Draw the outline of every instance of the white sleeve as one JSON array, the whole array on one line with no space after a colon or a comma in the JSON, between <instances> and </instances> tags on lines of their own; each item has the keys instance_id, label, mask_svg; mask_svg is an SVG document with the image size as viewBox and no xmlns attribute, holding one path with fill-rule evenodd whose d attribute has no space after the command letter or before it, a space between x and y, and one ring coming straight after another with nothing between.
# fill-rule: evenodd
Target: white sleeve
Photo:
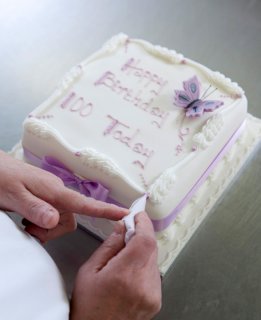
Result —
<instances>
[{"instance_id":1,"label":"white sleeve","mask_svg":"<svg viewBox=\"0 0 261 320\"><path fill-rule=\"evenodd\" d=\"M31 319L36 320L67 320L69 316L69 303L66 295L62 278L54 262L48 254L37 241L30 236L17 226L4 212L0 211L0 319L17 320L27 320Z\"/></svg>"}]
</instances>

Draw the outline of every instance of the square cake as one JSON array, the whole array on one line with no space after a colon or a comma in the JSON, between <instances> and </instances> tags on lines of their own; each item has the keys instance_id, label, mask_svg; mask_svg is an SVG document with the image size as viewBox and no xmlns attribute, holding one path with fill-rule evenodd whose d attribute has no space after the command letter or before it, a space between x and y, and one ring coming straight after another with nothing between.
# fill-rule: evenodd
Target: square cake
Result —
<instances>
[{"instance_id":1,"label":"square cake","mask_svg":"<svg viewBox=\"0 0 261 320\"><path fill-rule=\"evenodd\" d=\"M247 109L247 101L243 91L238 85L218 72L214 72L199 63L186 58L172 50L153 45L145 41L130 38L124 34L119 34L107 42L103 48L69 71L52 95L29 115L25 121L22 142L25 160L43 168L54 166L58 176L60 171L69 173L70 179L63 179L66 185L75 187L80 192L98 199L129 207L134 200L146 193L148 197L146 209L153 223L159 246L159 264L162 274L166 271L175 257L200 223L209 209L221 193L235 170L235 164L228 160L233 156L230 151L246 127ZM112 231L112 221L84 217L79 217L79 223L100 237L104 238ZM203 209L196 206L201 200Z\"/></svg>"}]
</instances>

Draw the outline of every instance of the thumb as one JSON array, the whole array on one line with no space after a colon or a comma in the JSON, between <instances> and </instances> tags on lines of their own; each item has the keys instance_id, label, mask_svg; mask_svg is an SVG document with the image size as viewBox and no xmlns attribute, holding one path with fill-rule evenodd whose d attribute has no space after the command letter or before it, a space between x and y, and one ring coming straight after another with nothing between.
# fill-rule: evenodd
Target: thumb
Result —
<instances>
[{"instance_id":1,"label":"thumb","mask_svg":"<svg viewBox=\"0 0 261 320\"><path fill-rule=\"evenodd\" d=\"M58 224L59 220L59 212L53 207L48 203L35 196L26 190L20 193L16 198L13 204L13 210L21 214L25 218L29 221L38 226L44 228L49 229L53 228Z\"/></svg>"},{"instance_id":2,"label":"thumb","mask_svg":"<svg viewBox=\"0 0 261 320\"><path fill-rule=\"evenodd\" d=\"M125 232L125 228L123 223L118 221L115 225L114 231L102 244L92 255L87 262L85 268L90 268L91 271L98 272L105 267L108 262L122 250L125 246L124 238Z\"/></svg>"}]
</instances>

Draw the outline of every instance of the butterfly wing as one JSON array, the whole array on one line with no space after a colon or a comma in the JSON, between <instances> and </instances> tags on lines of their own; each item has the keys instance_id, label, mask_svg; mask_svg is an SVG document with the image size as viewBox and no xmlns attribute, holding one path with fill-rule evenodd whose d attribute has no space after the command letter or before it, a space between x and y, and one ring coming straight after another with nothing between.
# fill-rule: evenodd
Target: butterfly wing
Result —
<instances>
[{"instance_id":1,"label":"butterfly wing","mask_svg":"<svg viewBox=\"0 0 261 320\"><path fill-rule=\"evenodd\" d=\"M224 104L222 101L214 100L204 100L206 101L202 101L202 105L204 109L204 112L209 112L213 111L218 108Z\"/></svg>"},{"instance_id":2,"label":"butterfly wing","mask_svg":"<svg viewBox=\"0 0 261 320\"><path fill-rule=\"evenodd\" d=\"M175 90L174 103L178 106L184 108L185 108L193 101L185 91L181 90Z\"/></svg>"},{"instance_id":3,"label":"butterfly wing","mask_svg":"<svg viewBox=\"0 0 261 320\"><path fill-rule=\"evenodd\" d=\"M200 84L197 77L195 76L194 76L188 80L183 82L183 86L184 90L175 90L175 94L174 101L176 105L180 107L185 108L191 103L199 98L200 90Z\"/></svg>"},{"instance_id":4,"label":"butterfly wing","mask_svg":"<svg viewBox=\"0 0 261 320\"><path fill-rule=\"evenodd\" d=\"M186 112L186 117L198 117L202 116L204 112L203 101L198 99L199 100L194 101L188 108Z\"/></svg>"},{"instance_id":5,"label":"butterfly wing","mask_svg":"<svg viewBox=\"0 0 261 320\"><path fill-rule=\"evenodd\" d=\"M188 80L183 82L183 86L186 93L189 97L191 101L193 101L199 99L200 91L200 84L198 79L197 76L194 76Z\"/></svg>"}]
</instances>

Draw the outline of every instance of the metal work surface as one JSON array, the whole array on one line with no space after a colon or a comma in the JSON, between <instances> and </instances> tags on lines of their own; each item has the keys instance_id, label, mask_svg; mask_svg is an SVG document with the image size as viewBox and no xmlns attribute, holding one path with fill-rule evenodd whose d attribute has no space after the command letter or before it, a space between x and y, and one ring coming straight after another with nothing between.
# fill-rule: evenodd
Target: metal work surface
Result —
<instances>
[{"instance_id":1,"label":"metal work surface","mask_svg":"<svg viewBox=\"0 0 261 320\"><path fill-rule=\"evenodd\" d=\"M161 0L130 0L126 1L114 0L36 1L0 0L0 55L1 61L0 84L0 149L9 150L21 137L23 118L50 95L58 81L73 66L101 47L104 42L112 36L120 32L170 48L182 53L186 56L222 73L237 82L244 88L249 101L249 112L255 116L261 118L261 2L252 0L198 0ZM163 284L163 307L156 320L192 320L217 319L228 320L244 319L254 320L261 319L261 231L261 148L259 147L219 203L212 211L180 255L165 278ZM70 293L75 274L78 268L98 246L99 242L79 228L75 233L48 243L46 247L58 265L66 281Z\"/></svg>"}]
</instances>

